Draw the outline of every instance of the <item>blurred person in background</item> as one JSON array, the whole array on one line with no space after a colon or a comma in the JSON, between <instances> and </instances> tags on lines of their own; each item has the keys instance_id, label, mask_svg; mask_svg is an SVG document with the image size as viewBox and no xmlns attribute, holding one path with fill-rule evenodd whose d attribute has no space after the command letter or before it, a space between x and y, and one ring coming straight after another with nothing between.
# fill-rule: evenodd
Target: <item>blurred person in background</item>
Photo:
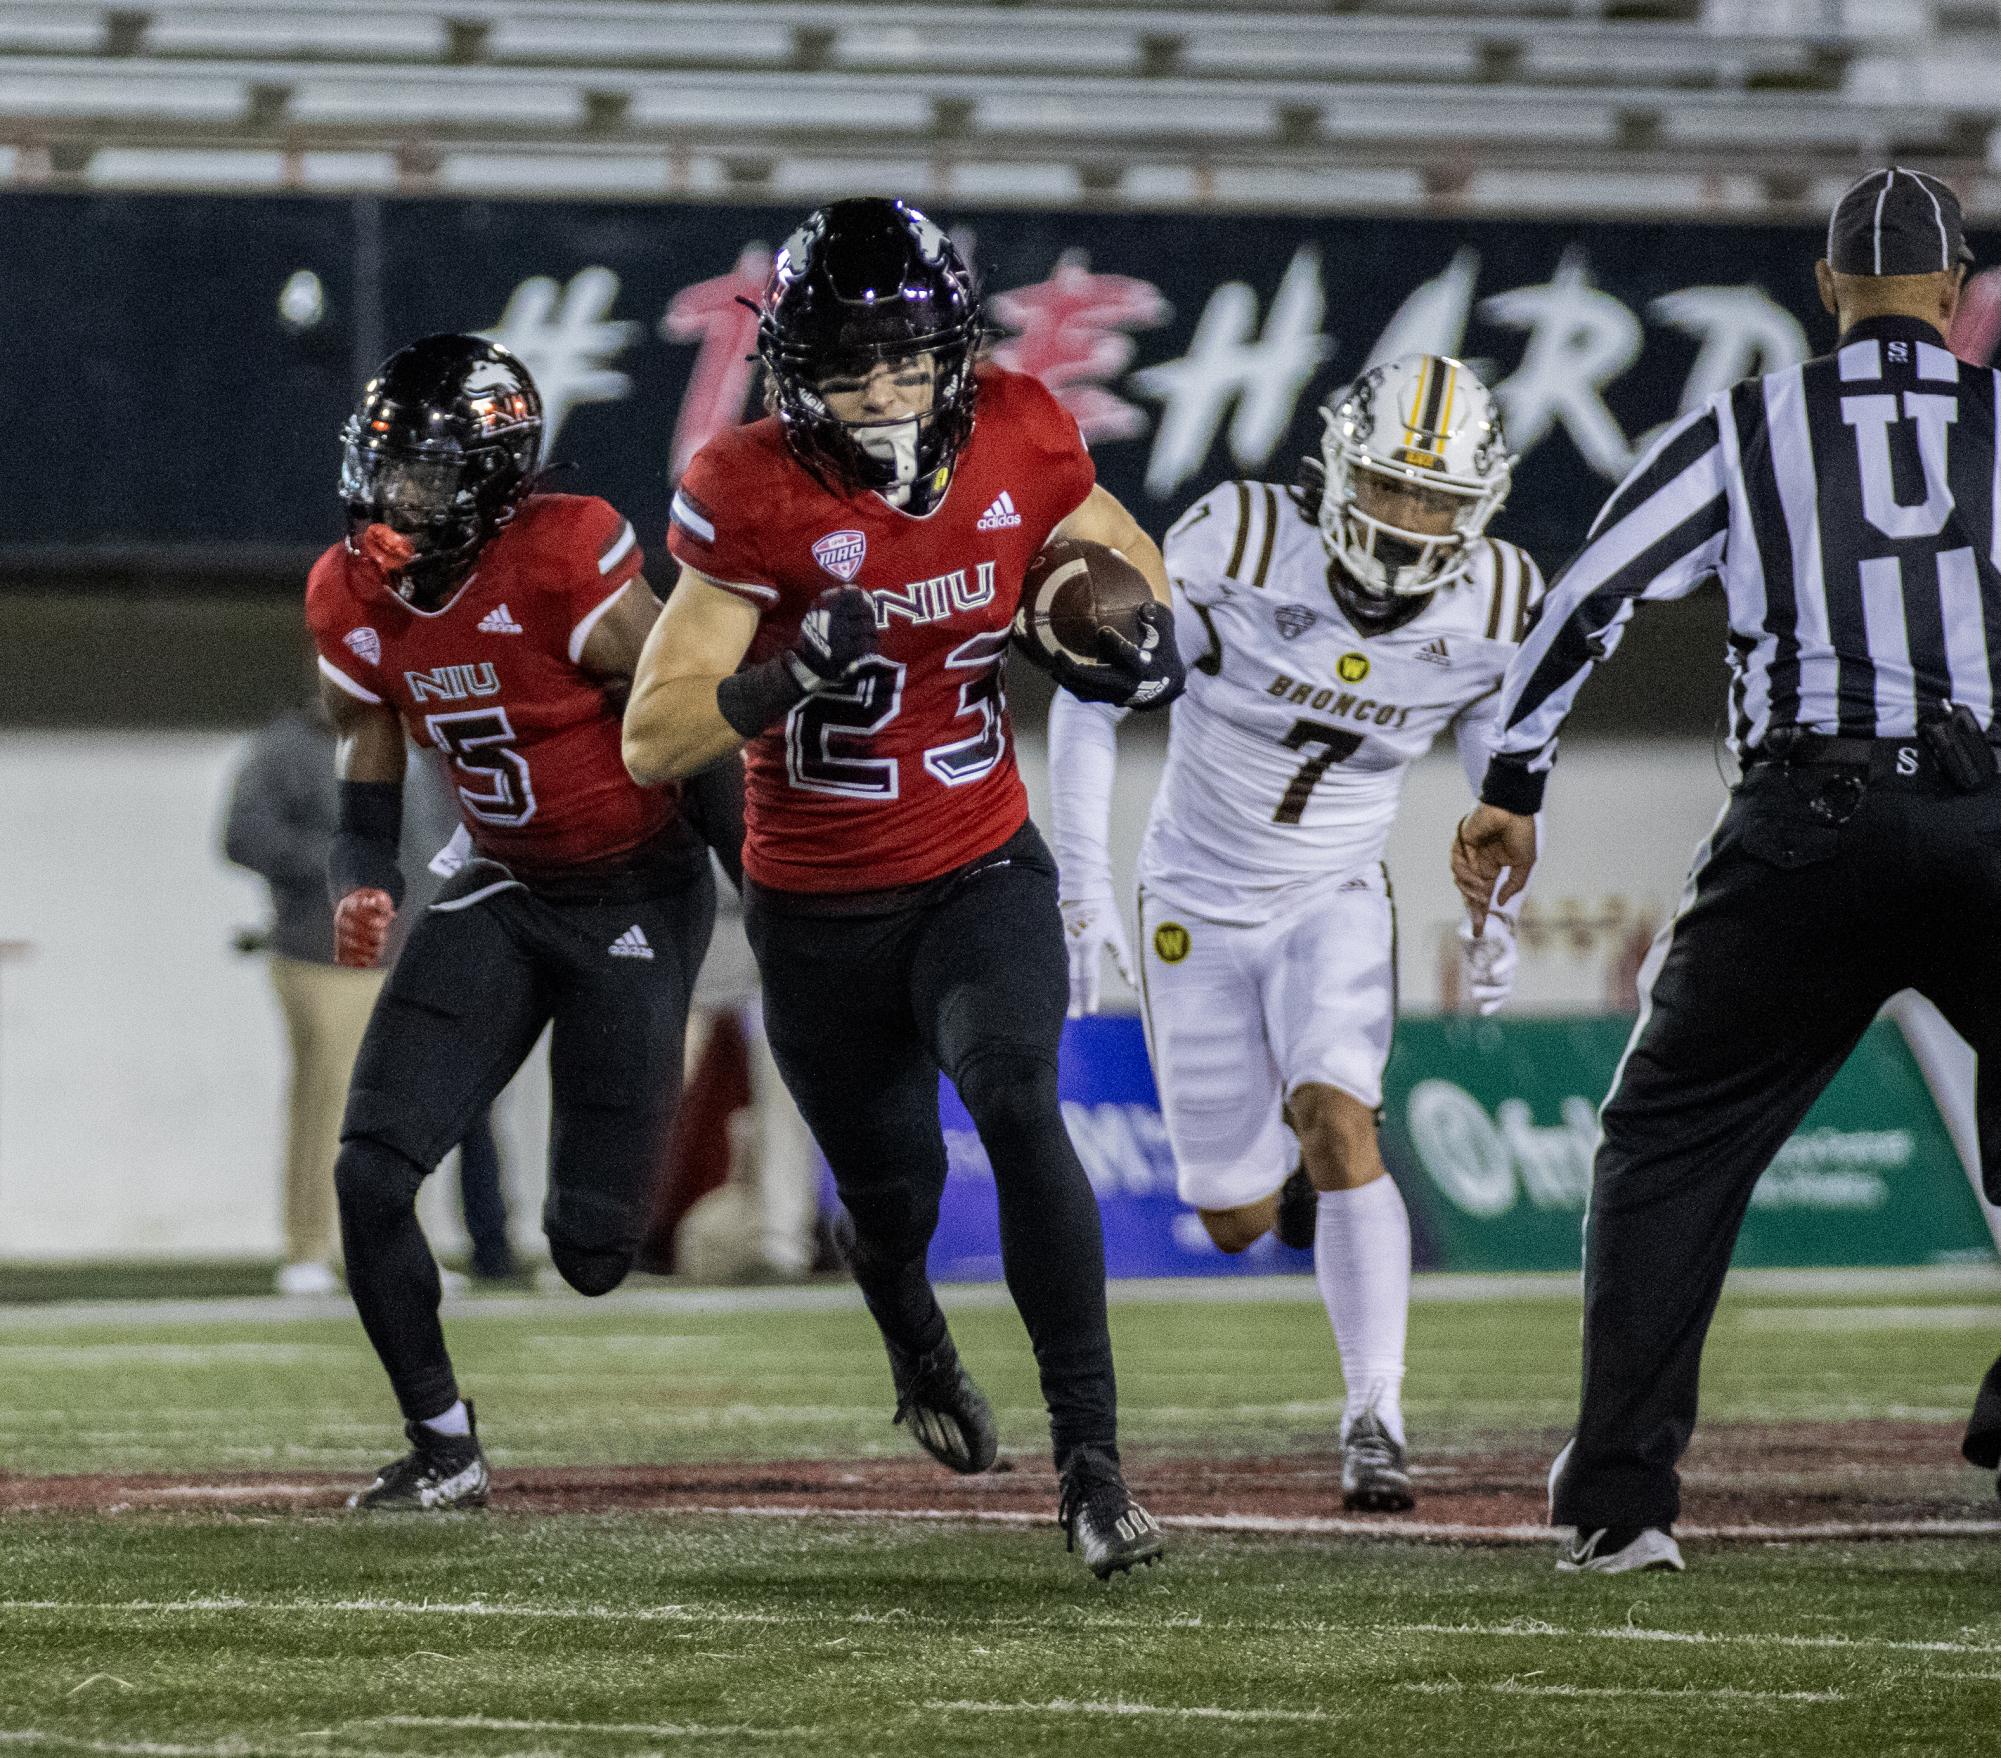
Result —
<instances>
[{"instance_id":1,"label":"blurred person in background","mask_svg":"<svg viewBox=\"0 0 2001 1758\"><path fill-rule=\"evenodd\" d=\"M239 939L243 951L269 953L271 979L285 1018L291 1059L282 1204L285 1258L275 1277L278 1293L292 1295L323 1294L338 1287L339 1248L334 1183L340 1121L352 1068L375 999L405 935L399 930L388 940L381 968L352 969L334 962L333 913L325 877L338 816L334 728L316 698L280 713L251 737L231 786L222 842L227 859L262 876L271 893L270 927ZM500 1164L488 1113L481 1113L461 1142L461 1191L475 1277L505 1279L515 1275ZM406 866L428 876L432 854L446 846L457 823L452 797L435 763L417 765L402 849ZM417 882L435 891L435 878Z\"/></svg>"}]
</instances>

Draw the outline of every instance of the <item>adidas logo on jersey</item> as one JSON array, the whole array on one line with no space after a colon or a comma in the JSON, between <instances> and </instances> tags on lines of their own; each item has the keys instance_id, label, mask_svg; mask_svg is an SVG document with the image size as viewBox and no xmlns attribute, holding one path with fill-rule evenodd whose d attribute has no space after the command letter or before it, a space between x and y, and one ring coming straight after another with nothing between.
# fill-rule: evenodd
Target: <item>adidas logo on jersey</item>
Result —
<instances>
[{"instance_id":1,"label":"adidas logo on jersey","mask_svg":"<svg viewBox=\"0 0 2001 1758\"><path fill-rule=\"evenodd\" d=\"M611 956L653 960L655 954L641 927L635 923L609 945L608 951Z\"/></svg>"},{"instance_id":2,"label":"adidas logo on jersey","mask_svg":"<svg viewBox=\"0 0 2001 1758\"><path fill-rule=\"evenodd\" d=\"M1419 649L1416 656L1419 660L1440 666L1448 666L1452 663L1450 653L1445 638L1441 636Z\"/></svg>"},{"instance_id":3,"label":"adidas logo on jersey","mask_svg":"<svg viewBox=\"0 0 2001 1758\"><path fill-rule=\"evenodd\" d=\"M503 601L479 621L477 628L482 633L519 635L523 633L523 626L512 617L507 604Z\"/></svg>"},{"instance_id":4,"label":"adidas logo on jersey","mask_svg":"<svg viewBox=\"0 0 2001 1758\"><path fill-rule=\"evenodd\" d=\"M977 530L988 531L1018 527L1023 523L1022 517L1016 509L1009 492L1003 490L990 505L977 522Z\"/></svg>"},{"instance_id":5,"label":"adidas logo on jersey","mask_svg":"<svg viewBox=\"0 0 2001 1758\"><path fill-rule=\"evenodd\" d=\"M381 659L382 649L379 635L373 628L364 626L350 631L343 638L343 644L369 665L378 665Z\"/></svg>"}]
</instances>

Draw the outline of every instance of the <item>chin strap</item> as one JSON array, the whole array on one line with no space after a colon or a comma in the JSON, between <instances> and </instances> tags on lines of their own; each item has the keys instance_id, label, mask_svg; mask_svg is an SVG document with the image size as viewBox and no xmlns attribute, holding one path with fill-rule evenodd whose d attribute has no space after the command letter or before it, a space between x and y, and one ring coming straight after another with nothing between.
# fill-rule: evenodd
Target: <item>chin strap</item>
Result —
<instances>
[{"instance_id":1,"label":"chin strap","mask_svg":"<svg viewBox=\"0 0 2001 1758\"><path fill-rule=\"evenodd\" d=\"M1329 562L1328 581L1330 592L1342 610L1364 635L1379 635L1391 632L1412 620L1432 602L1436 590L1419 595L1393 596L1368 593L1355 584L1337 559Z\"/></svg>"}]
</instances>

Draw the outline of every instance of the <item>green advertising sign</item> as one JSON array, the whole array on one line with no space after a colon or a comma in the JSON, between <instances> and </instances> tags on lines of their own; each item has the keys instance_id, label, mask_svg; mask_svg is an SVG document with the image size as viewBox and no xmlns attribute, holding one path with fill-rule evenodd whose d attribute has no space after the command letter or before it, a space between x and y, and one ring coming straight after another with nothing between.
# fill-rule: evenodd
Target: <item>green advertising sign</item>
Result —
<instances>
[{"instance_id":1,"label":"green advertising sign","mask_svg":"<svg viewBox=\"0 0 2001 1758\"><path fill-rule=\"evenodd\" d=\"M1596 1114L1631 1029L1626 1018L1596 1017L1523 1019L1409 1018L1400 1021L1386 1082L1383 1145L1437 1269L1488 1271L1575 1270L1581 1262L1581 1232L1597 1132ZM1993 1258L1993 1243L1945 1125L1899 1029L1878 1020L1758 1185L1732 1261L1743 1267L1913 1265Z\"/></svg>"}]
</instances>

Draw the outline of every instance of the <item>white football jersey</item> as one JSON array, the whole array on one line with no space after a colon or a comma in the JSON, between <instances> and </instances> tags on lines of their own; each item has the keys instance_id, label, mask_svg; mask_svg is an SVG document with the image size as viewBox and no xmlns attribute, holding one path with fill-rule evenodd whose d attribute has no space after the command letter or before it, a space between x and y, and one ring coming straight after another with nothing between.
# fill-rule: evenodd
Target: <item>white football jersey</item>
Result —
<instances>
[{"instance_id":1,"label":"white football jersey","mask_svg":"<svg viewBox=\"0 0 2001 1758\"><path fill-rule=\"evenodd\" d=\"M1172 708L1169 756L1140 856L1144 889L1214 921L1265 920L1291 886L1372 865L1381 860L1409 765L1450 725L1477 789L1503 673L1544 587L1533 561L1515 545L1482 537L1470 575L1432 595L1414 618L1385 634L1364 634L1345 615L1328 584L1328 554L1316 525L1285 487L1259 482L1225 482L1200 500L1170 530L1163 545L1189 687Z\"/></svg>"}]
</instances>

